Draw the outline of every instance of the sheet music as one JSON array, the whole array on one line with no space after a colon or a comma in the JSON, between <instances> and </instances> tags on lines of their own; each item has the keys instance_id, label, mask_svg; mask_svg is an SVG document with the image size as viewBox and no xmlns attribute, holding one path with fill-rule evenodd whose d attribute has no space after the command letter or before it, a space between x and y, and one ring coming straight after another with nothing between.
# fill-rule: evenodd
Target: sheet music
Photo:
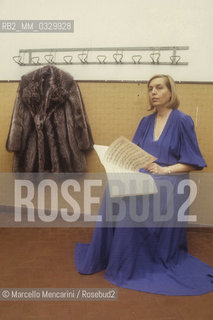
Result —
<instances>
[{"instance_id":1,"label":"sheet music","mask_svg":"<svg viewBox=\"0 0 213 320\"><path fill-rule=\"evenodd\" d=\"M94 149L95 149L106 171L108 179L110 194L113 197L119 197L135 195L141 195L157 193L157 188L154 180L150 174L142 173L139 172L139 169L144 167L157 159L136 145L126 138L121 136L116 140L109 146L98 145L94 145Z\"/></svg>"},{"instance_id":2,"label":"sheet music","mask_svg":"<svg viewBox=\"0 0 213 320\"><path fill-rule=\"evenodd\" d=\"M112 143L106 151L101 162L108 167L107 168L109 171L111 165L114 173L115 167L126 170L130 172L137 172L141 168L143 168L150 163L156 160L157 158L148 153L126 138L121 136Z\"/></svg>"}]
</instances>

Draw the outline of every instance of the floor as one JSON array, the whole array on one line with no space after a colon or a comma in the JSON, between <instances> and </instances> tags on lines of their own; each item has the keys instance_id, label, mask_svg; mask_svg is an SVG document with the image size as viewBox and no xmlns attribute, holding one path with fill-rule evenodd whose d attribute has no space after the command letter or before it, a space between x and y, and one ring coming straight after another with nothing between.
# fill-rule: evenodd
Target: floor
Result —
<instances>
[{"instance_id":1,"label":"floor","mask_svg":"<svg viewBox=\"0 0 213 320\"><path fill-rule=\"evenodd\" d=\"M90 242L93 232L92 228L14 228L0 228L0 250L1 254L0 267L0 278L1 288L117 288L104 279L104 272L86 276L77 273L74 266L73 255L76 242ZM172 297L145 293L119 288L118 293L118 300L112 301L0 301L0 319L3 320L60 319L64 320L71 319L94 320L92 319L131 320L213 320L213 292L199 296ZM188 231L188 241L190 253L213 266L213 233L205 229L197 229Z\"/></svg>"}]
</instances>

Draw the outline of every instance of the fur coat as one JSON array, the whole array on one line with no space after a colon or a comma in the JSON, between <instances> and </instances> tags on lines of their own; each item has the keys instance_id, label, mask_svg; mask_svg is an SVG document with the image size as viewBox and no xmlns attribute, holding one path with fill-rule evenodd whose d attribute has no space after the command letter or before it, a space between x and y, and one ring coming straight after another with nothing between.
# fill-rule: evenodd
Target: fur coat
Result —
<instances>
[{"instance_id":1,"label":"fur coat","mask_svg":"<svg viewBox=\"0 0 213 320\"><path fill-rule=\"evenodd\" d=\"M93 139L79 88L77 84L69 74L51 65L43 67L23 76L20 82L15 103L6 145L8 151L14 152L14 157L13 172L85 172L87 168L85 154L85 152L92 149L93 145Z\"/></svg>"}]
</instances>

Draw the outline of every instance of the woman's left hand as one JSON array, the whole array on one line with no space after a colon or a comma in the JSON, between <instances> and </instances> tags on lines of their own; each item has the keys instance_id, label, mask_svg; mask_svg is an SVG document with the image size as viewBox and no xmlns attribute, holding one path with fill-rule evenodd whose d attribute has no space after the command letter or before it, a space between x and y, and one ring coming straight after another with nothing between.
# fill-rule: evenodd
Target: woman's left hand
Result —
<instances>
[{"instance_id":1,"label":"woman's left hand","mask_svg":"<svg viewBox=\"0 0 213 320\"><path fill-rule=\"evenodd\" d=\"M166 170L167 168L166 167L162 167L155 163L152 163L145 167L146 170L153 174L158 174L160 175L167 174L167 170Z\"/></svg>"}]
</instances>

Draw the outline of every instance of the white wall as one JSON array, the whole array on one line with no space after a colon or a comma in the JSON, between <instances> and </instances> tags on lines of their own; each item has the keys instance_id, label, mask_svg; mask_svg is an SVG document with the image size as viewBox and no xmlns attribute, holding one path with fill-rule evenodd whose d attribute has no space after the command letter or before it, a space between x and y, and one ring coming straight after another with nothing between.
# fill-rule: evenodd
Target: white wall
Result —
<instances>
[{"instance_id":1,"label":"white wall","mask_svg":"<svg viewBox=\"0 0 213 320\"><path fill-rule=\"evenodd\" d=\"M0 0L0 6L1 20L6 19L10 20L21 19L25 20L46 19L74 19L75 29L74 33L55 33L51 34L45 33L18 33L14 34L0 33L1 46L0 55L0 80L18 80L22 74L32 71L34 67L21 67L13 61L12 57L18 54L19 49L38 48L112 47L119 46L139 47L144 46L189 46L190 50L182 52L183 60L189 62L189 66L158 66L154 65L126 66L108 66L62 66L61 68L71 73L76 80L146 80L155 73L169 73L178 81L213 81L213 42L212 38L213 24L212 14L213 10L213 0L87 0L31 0Z\"/></svg>"}]
</instances>

